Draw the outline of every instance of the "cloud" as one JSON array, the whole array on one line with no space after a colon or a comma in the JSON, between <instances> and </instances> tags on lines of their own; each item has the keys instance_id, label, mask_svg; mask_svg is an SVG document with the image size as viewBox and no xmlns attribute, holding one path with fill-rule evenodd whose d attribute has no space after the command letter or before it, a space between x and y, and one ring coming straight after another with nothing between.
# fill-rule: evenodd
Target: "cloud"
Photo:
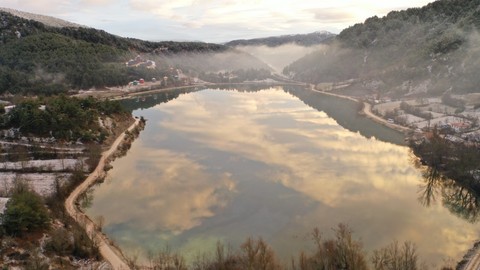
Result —
<instances>
[{"instance_id":1,"label":"cloud","mask_svg":"<svg viewBox=\"0 0 480 270\"><path fill-rule=\"evenodd\" d=\"M161 1L149 0L129 0L129 5L132 9L150 14L162 19L170 21L170 23L186 31L195 30L215 36L219 32L225 36L231 35L232 32L249 33L241 37L237 34L238 38L247 38L294 33L298 33L300 28L302 33L324 30L337 32L357 22L361 22L367 18L375 15L384 16L392 7L417 6L428 1L422 0L404 2L392 1L381 3L372 0L352 1L315 1L311 0L299 1L288 0L284 1L262 0L231 1L201 0ZM225 37L222 41L228 41Z\"/></svg>"},{"instance_id":2,"label":"cloud","mask_svg":"<svg viewBox=\"0 0 480 270\"><path fill-rule=\"evenodd\" d=\"M107 215L106 225L113 225L124 224L137 230L154 232L163 231L173 234L177 234L200 225L204 219L212 216L228 202L230 194L235 193L235 184L229 177L227 173L219 175L211 175L200 165L185 155L174 153L167 150L155 150L147 149L138 144L137 148L139 155L131 155L126 159L120 159L112 164L118 169L108 176L114 179L118 177L126 181L116 181L111 185L104 185L96 190L97 198L95 203L99 206L91 214L95 216L103 214ZM114 204L108 203L109 200L116 200L120 197L129 197L129 200L121 200ZM134 169L132 169L130 161L133 161ZM157 214L152 217L152 209ZM196 181L190 182L191 178Z\"/></svg>"},{"instance_id":3,"label":"cloud","mask_svg":"<svg viewBox=\"0 0 480 270\"><path fill-rule=\"evenodd\" d=\"M315 19L324 22L340 22L342 23L351 21L355 16L353 14L346 12L345 11L331 8L328 8L324 9L317 9L307 10L307 12L309 12L313 13Z\"/></svg>"},{"instance_id":4,"label":"cloud","mask_svg":"<svg viewBox=\"0 0 480 270\"><path fill-rule=\"evenodd\" d=\"M174 1L160 0L55 0L0 0L0 6L36 13L58 17L62 19L105 30L123 36L127 36L152 40L166 39L187 40L200 40L218 42L223 42L233 39L258 37L298 33L306 33L321 30L325 30L337 33L349 26L362 21L374 15L383 16L393 9L402 9L408 7L418 7L431 1L429 0L382 1L366 0L347 0L343 1L333 0L318 1L312 0L299 1L293 0L276 1L272 0L242 0L238 1L228 0L224 1L216 0L178 0ZM125 28L126 23L130 25Z\"/></svg>"},{"instance_id":5,"label":"cloud","mask_svg":"<svg viewBox=\"0 0 480 270\"><path fill-rule=\"evenodd\" d=\"M116 3L115 2L114 0L80 0L79 4L82 6L88 5L86 6L106 6L112 4Z\"/></svg>"},{"instance_id":6,"label":"cloud","mask_svg":"<svg viewBox=\"0 0 480 270\"><path fill-rule=\"evenodd\" d=\"M61 14L67 10L71 10L73 5L71 1L65 0L12 0L0 0L0 6L19 10L23 11L36 13L41 14L46 14L50 15L57 14Z\"/></svg>"},{"instance_id":7,"label":"cloud","mask_svg":"<svg viewBox=\"0 0 480 270\"><path fill-rule=\"evenodd\" d=\"M290 19L295 19L296 13L292 10L286 10L283 6L273 5L267 1L208 1L204 0L192 1L187 0L175 1L130 0L129 4L133 9L145 11L165 19L169 19L177 23L188 27L193 25L196 29L203 26L222 25L242 25L243 28L258 29L261 31L266 31L279 28L277 27Z\"/></svg>"},{"instance_id":8,"label":"cloud","mask_svg":"<svg viewBox=\"0 0 480 270\"><path fill-rule=\"evenodd\" d=\"M399 188L395 181L387 182L379 176L390 174L389 179L406 179L408 185L415 184L419 175L413 170L407 170L408 178L396 170L388 171L392 168L401 167L399 160L406 155L406 149L373 140L367 140L360 135L346 131L324 113L313 110L306 110L301 102L290 102L291 97L282 91L270 91L268 96L257 95L254 100L244 93L228 93L232 99L231 106L223 107L223 102L214 99L210 96L191 94L161 107L163 112L172 117L162 122L162 127L167 130L178 130L187 135L200 145L205 145L216 150L237 153L246 159L274 166L278 171L266 179L277 181L326 205L335 206L342 202L359 199L355 197L382 191L393 196ZM268 128L263 122L272 121L278 113L283 115L283 121L296 123L295 127L299 126L306 127L302 129L284 128ZM369 191L362 194L345 193L349 185L362 183L369 178ZM299 155L298 149L303 149L306 143L310 149L321 149L322 155L308 151ZM349 179L351 175L343 173L353 168L358 171L357 179ZM320 175L325 179L337 179L337 181L312 181ZM194 110L190 105L194 102L201 105ZM403 168L408 168L408 160L402 163ZM292 141L284 141L284 138L297 138ZM377 156L386 156L382 159L376 159ZM222 115L221 119L214 116ZM336 157L333 163L331 157Z\"/></svg>"}]
</instances>

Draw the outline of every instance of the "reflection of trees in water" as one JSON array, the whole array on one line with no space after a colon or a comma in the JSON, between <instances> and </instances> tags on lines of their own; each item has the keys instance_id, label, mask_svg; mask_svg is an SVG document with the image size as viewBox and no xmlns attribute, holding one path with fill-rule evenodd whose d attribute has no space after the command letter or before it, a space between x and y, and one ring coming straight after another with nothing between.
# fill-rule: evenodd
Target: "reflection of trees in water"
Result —
<instances>
[{"instance_id":1,"label":"reflection of trees in water","mask_svg":"<svg viewBox=\"0 0 480 270\"><path fill-rule=\"evenodd\" d=\"M480 208L479 195L472 187L459 185L456 181L450 179L446 182L445 187L446 187L443 192L443 202L446 207L452 212L456 214L460 217L468 221L473 223L477 221L480 215Z\"/></svg>"},{"instance_id":2,"label":"reflection of trees in water","mask_svg":"<svg viewBox=\"0 0 480 270\"><path fill-rule=\"evenodd\" d=\"M209 89L213 90L218 89L224 91L251 92L257 92L261 90L266 90L270 88L270 86L264 85L249 84L241 85L240 84L236 85L234 84L228 85L219 85L218 86L212 85L208 87L196 87L194 86L185 88L175 89L165 89L161 91L154 93L149 93L142 95L136 96L123 100L122 99L122 104L127 110L132 111L140 109L147 109L155 106L162 103L166 103L172 100L177 99L181 95L204 90Z\"/></svg>"},{"instance_id":3,"label":"reflection of trees in water","mask_svg":"<svg viewBox=\"0 0 480 270\"><path fill-rule=\"evenodd\" d=\"M441 176L437 170L433 168L429 167L422 172L423 179L424 177L425 182L421 187L419 198L422 204L426 206L430 206L432 202L436 201L436 197L438 194L438 190L440 189L441 181L439 181L441 177Z\"/></svg>"},{"instance_id":4,"label":"reflection of trees in water","mask_svg":"<svg viewBox=\"0 0 480 270\"><path fill-rule=\"evenodd\" d=\"M127 110L132 111L140 109L147 109L155 106L161 103L167 103L167 102L177 98L181 95L187 93L191 92L196 91L195 88L191 87L193 88L183 89L169 90L165 90L161 92L151 94L147 94L130 98L128 99L122 100L122 104Z\"/></svg>"},{"instance_id":5,"label":"reflection of trees in water","mask_svg":"<svg viewBox=\"0 0 480 270\"><path fill-rule=\"evenodd\" d=\"M428 206L438 198L436 197L440 194L443 205L456 215L472 223L478 222L480 215L480 195L477 191L475 181L470 181L473 179L454 180L444 176L437 167L423 166L418 159L414 157L414 163L417 168L421 169L424 183L421 187L419 194L419 199L423 205Z\"/></svg>"}]
</instances>

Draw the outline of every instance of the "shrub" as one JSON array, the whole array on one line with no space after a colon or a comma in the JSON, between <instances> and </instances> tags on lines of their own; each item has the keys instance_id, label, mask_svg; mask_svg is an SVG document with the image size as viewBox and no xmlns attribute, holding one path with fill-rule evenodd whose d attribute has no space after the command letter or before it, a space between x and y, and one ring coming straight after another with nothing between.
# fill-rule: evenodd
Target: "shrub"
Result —
<instances>
[{"instance_id":1,"label":"shrub","mask_svg":"<svg viewBox=\"0 0 480 270\"><path fill-rule=\"evenodd\" d=\"M47 228L49 224L49 215L41 197L37 194L29 189L23 188L24 187L15 189L11 198L7 203L5 212L1 216L3 224L2 225L8 235L21 235L25 232Z\"/></svg>"}]
</instances>

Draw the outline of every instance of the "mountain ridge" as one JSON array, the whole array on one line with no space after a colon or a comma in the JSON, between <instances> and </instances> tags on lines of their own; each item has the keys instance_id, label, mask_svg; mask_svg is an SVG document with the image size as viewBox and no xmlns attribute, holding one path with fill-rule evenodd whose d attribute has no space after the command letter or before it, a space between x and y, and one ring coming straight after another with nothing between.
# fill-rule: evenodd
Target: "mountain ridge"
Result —
<instances>
[{"instance_id":1,"label":"mountain ridge","mask_svg":"<svg viewBox=\"0 0 480 270\"><path fill-rule=\"evenodd\" d=\"M246 39L239 39L230 41L224 44L231 47L240 46L255 46L264 45L270 47L275 47L287 44L292 43L303 46L312 46L322 44L326 42L332 38L336 36L336 35L327 31L317 31L312 33L304 34L294 34L275 36L271 36L262 38Z\"/></svg>"}]
</instances>

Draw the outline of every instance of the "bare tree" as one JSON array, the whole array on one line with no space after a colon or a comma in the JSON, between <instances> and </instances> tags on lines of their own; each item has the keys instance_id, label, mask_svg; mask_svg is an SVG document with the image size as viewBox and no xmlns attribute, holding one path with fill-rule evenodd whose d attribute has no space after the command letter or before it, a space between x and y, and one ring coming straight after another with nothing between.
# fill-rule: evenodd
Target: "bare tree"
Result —
<instances>
[{"instance_id":1,"label":"bare tree","mask_svg":"<svg viewBox=\"0 0 480 270\"><path fill-rule=\"evenodd\" d=\"M415 270L419 269L418 265L417 260L416 248L414 244L410 242L406 242L400 247L397 241L393 241L390 245L384 248L377 250L373 251L372 261L375 270Z\"/></svg>"},{"instance_id":2,"label":"bare tree","mask_svg":"<svg viewBox=\"0 0 480 270\"><path fill-rule=\"evenodd\" d=\"M244 269L254 270L269 270L280 269L279 265L276 259L273 251L266 243L261 237L257 240L253 240L252 238L248 238L241 246L242 253L241 259Z\"/></svg>"},{"instance_id":3,"label":"bare tree","mask_svg":"<svg viewBox=\"0 0 480 270\"><path fill-rule=\"evenodd\" d=\"M166 270L187 270L187 266L184 257L183 257L179 254L175 252L172 252L170 248L167 246L166 248L157 253L157 255L151 260L150 264L153 265L153 269Z\"/></svg>"},{"instance_id":4,"label":"bare tree","mask_svg":"<svg viewBox=\"0 0 480 270\"><path fill-rule=\"evenodd\" d=\"M318 269L325 270L330 269L367 270L367 265L365 259L365 254L361 242L353 239L352 236L352 232L349 227L343 224L339 224L335 230L335 239L323 240L319 228L315 228L312 234L313 240L316 247L315 253L309 256L302 252L298 259L298 268L302 270L314 270ZM292 262L293 269L298 269L294 262Z\"/></svg>"}]
</instances>

